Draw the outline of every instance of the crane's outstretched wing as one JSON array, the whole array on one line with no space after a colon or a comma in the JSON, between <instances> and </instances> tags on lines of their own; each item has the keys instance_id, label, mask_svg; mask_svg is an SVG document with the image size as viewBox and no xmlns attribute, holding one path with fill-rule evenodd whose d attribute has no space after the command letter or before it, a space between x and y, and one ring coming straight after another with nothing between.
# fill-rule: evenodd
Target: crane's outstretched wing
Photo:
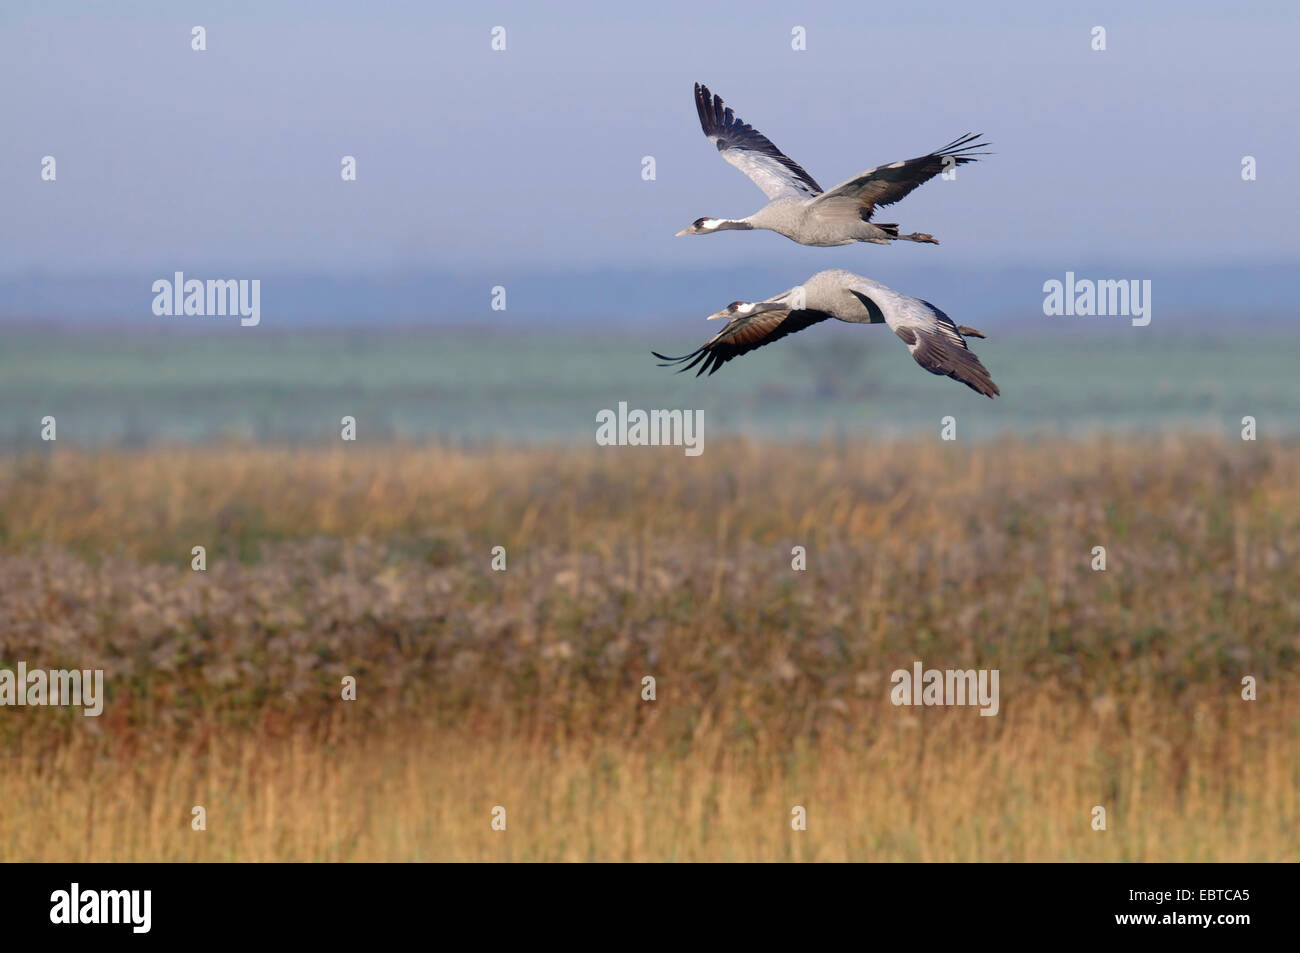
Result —
<instances>
[{"instance_id":1,"label":"crane's outstretched wing","mask_svg":"<svg viewBox=\"0 0 1300 953\"><path fill-rule=\"evenodd\" d=\"M970 350L958 326L942 311L930 303L875 284L863 283L849 289L873 314L879 313L887 325L905 343L916 362L932 374L947 376L990 398L1001 392L978 357Z\"/></svg>"},{"instance_id":2,"label":"crane's outstretched wing","mask_svg":"<svg viewBox=\"0 0 1300 953\"><path fill-rule=\"evenodd\" d=\"M821 194L821 188L805 170L783 153L765 136L735 116L730 107L725 107L722 98L712 94L707 87L697 83L695 87L695 99L702 128L707 138L716 145L723 159L741 171L755 183L771 201L785 196L806 200Z\"/></svg>"},{"instance_id":3,"label":"crane's outstretched wing","mask_svg":"<svg viewBox=\"0 0 1300 953\"><path fill-rule=\"evenodd\" d=\"M661 366L684 364L678 372L689 370L698 364L697 377L706 372L711 375L726 362L829 318L829 314L820 311L804 310L775 309L748 314L736 313L721 331L698 349L681 357L668 357L652 351L654 356L664 362ZM728 310L734 310L742 303L736 302Z\"/></svg>"},{"instance_id":4,"label":"crane's outstretched wing","mask_svg":"<svg viewBox=\"0 0 1300 953\"><path fill-rule=\"evenodd\" d=\"M947 169L974 161L980 156L989 153L972 151L989 145L979 139L979 134L968 134L929 154L870 169L824 193L811 204L810 211L829 218L847 216L869 222L877 207L890 205L900 201L922 184Z\"/></svg>"}]
</instances>

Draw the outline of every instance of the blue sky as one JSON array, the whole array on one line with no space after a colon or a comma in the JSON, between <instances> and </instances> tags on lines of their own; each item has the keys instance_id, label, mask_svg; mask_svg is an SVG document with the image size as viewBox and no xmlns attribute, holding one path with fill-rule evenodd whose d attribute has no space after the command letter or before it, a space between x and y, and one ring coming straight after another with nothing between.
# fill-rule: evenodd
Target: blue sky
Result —
<instances>
[{"instance_id":1,"label":"blue sky","mask_svg":"<svg viewBox=\"0 0 1300 953\"><path fill-rule=\"evenodd\" d=\"M1300 27L1288 4L792 3L512 4L10 3L0 13L0 118L6 131L0 154L0 276L106 274L143 269L249 275L283 270L364 276L416 271L552 271L777 266L796 279L822 267L863 267L865 257L892 267L1042 265L1052 274L1096 260L1165 264L1289 262L1300 257L1296 228ZM809 249L768 233L674 238L673 233L700 215L744 216L763 204L762 194L720 159L699 131L690 94L693 80L704 81L828 187L867 167L925 152L968 130L986 133L998 155L917 191L886 218L939 237L943 245ZM340 181L340 157L357 156L358 181ZM40 181L40 159L57 158L58 182ZM190 50L190 28L207 28L207 51ZM508 51L490 50L490 29L505 26ZM1089 49L1094 25L1107 28L1107 52ZM791 28L807 28L807 51L791 50ZM1258 160L1258 180L1241 181L1244 155ZM656 181L640 178L645 154L656 159Z\"/></svg>"}]
</instances>

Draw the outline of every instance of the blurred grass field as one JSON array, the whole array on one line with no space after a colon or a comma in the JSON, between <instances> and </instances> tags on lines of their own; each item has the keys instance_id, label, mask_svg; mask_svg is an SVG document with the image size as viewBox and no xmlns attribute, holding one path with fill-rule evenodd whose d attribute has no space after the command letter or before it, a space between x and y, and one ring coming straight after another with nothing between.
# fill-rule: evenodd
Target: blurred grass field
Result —
<instances>
[{"instance_id":1,"label":"blurred grass field","mask_svg":"<svg viewBox=\"0 0 1300 953\"><path fill-rule=\"evenodd\" d=\"M0 457L0 666L105 668L109 699L100 719L62 708L0 708L0 860L554 860L1293 860L1300 856L1300 720L1296 682L1300 629L1300 444L1166 436L1143 439L797 444L717 439L696 459L675 448L466 449L377 443L293 449L240 445L35 453ZM998 668L1002 710L896 708L889 703L890 673L918 661L936 668ZM207 547L207 572L189 568L194 545ZM1244 675L1258 679L1258 701L1240 699ZM207 831L190 830L192 806L206 807ZM343 676L357 677L357 701L340 699ZM807 547L807 572L791 570L794 545ZM491 571L492 547L506 547L507 571ZM790 829L794 806L807 808L808 830ZM1089 568L1096 545L1107 547L1107 571ZM1092 830L1092 807L1106 807L1108 830ZM507 831L490 828L495 805L507 809ZM641 700L645 675L657 679L657 700Z\"/></svg>"}]
</instances>

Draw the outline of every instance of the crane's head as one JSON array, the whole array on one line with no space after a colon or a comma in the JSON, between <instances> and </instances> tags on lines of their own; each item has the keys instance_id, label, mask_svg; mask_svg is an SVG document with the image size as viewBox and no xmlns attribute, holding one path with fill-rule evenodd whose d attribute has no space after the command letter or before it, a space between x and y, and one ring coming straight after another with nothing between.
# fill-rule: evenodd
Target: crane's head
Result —
<instances>
[{"instance_id":1,"label":"crane's head","mask_svg":"<svg viewBox=\"0 0 1300 953\"><path fill-rule=\"evenodd\" d=\"M726 220L702 217L697 219L688 227L677 233L675 237L686 235L707 234L721 230L726 227Z\"/></svg>"},{"instance_id":2,"label":"crane's head","mask_svg":"<svg viewBox=\"0 0 1300 953\"><path fill-rule=\"evenodd\" d=\"M729 320L736 317L744 317L768 311L781 310L788 310L790 306L777 302L753 302L735 301L728 305L725 309L710 316L709 320L724 318Z\"/></svg>"}]
</instances>

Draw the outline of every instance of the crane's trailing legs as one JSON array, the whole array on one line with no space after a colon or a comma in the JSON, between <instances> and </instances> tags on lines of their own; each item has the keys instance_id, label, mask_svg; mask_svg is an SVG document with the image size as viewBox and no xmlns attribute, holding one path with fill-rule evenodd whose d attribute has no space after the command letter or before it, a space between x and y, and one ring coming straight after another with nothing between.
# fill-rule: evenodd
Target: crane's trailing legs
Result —
<instances>
[{"instance_id":1,"label":"crane's trailing legs","mask_svg":"<svg viewBox=\"0 0 1300 953\"><path fill-rule=\"evenodd\" d=\"M931 234L918 232L903 235L898 233L898 223L871 223L875 227L885 232L886 238L870 238L864 240L873 243L888 244L896 240L902 240L925 243L940 244Z\"/></svg>"}]
</instances>

